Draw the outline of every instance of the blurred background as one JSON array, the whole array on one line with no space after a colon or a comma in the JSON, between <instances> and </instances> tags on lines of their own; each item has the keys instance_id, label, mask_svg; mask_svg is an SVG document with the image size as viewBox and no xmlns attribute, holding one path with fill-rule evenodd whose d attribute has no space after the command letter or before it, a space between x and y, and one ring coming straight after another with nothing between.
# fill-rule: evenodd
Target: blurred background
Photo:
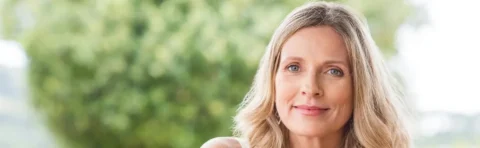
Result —
<instances>
[{"instance_id":1,"label":"blurred background","mask_svg":"<svg viewBox=\"0 0 480 148\"><path fill-rule=\"evenodd\" d=\"M293 0L120 0L0 0L0 148L39 147L43 148L58 147L82 148L87 147L140 147L183 148L198 147L208 139L219 136L231 136L232 117L251 83L260 58L274 30L289 12L308 1ZM334 0L352 7L365 15L375 41L381 49L391 68L402 82L405 92L405 98L413 112L411 126L415 148L480 148L480 57L480 17L479 0Z\"/></svg>"}]
</instances>

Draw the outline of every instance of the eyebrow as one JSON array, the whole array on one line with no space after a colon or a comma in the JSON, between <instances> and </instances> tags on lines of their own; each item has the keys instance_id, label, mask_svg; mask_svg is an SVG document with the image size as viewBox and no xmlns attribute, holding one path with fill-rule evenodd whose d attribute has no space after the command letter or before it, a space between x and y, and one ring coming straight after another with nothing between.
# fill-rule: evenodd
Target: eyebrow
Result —
<instances>
[{"instance_id":1,"label":"eyebrow","mask_svg":"<svg viewBox=\"0 0 480 148\"><path fill-rule=\"evenodd\" d=\"M286 59L281 59L282 62L291 61L304 61L303 58L294 56L290 56L288 57L284 58Z\"/></svg>"},{"instance_id":2,"label":"eyebrow","mask_svg":"<svg viewBox=\"0 0 480 148\"><path fill-rule=\"evenodd\" d=\"M343 65L348 68L349 66L347 65L349 64L343 61L337 60L327 60L322 63L324 64L339 64ZM304 59L300 57L293 56L289 56L289 57L284 58L286 59L281 60L282 62L280 63L283 63L289 61L304 61Z\"/></svg>"},{"instance_id":3,"label":"eyebrow","mask_svg":"<svg viewBox=\"0 0 480 148\"><path fill-rule=\"evenodd\" d=\"M323 63L325 64L340 64L345 66L348 67L348 64L347 63L343 61L333 60L328 60Z\"/></svg>"}]
</instances>

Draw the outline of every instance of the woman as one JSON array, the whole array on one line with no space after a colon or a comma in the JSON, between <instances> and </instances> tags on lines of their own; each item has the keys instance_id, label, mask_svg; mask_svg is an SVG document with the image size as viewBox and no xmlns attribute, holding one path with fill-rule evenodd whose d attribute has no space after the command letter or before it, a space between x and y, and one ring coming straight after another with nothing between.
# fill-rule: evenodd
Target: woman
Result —
<instances>
[{"instance_id":1,"label":"woman","mask_svg":"<svg viewBox=\"0 0 480 148\"><path fill-rule=\"evenodd\" d=\"M324 2L316 2L307 4L295 10L289 14L275 32L261 61L251 89L246 96L235 118L235 134L239 138L221 137L212 139L206 142L202 147L209 148L241 147L268 148L314 148L337 148L341 147L352 148L405 148L410 146L409 135L403 122L400 103L392 82L391 76L385 66L380 53L373 41L366 24L351 10L341 5Z\"/></svg>"}]
</instances>

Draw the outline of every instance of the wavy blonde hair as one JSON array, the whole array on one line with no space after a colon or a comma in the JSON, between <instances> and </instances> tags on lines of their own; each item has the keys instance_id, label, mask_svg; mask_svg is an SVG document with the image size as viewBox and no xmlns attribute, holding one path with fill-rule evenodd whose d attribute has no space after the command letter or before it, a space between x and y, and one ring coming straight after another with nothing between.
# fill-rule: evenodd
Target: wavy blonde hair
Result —
<instances>
[{"instance_id":1,"label":"wavy blonde hair","mask_svg":"<svg viewBox=\"0 0 480 148\"><path fill-rule=\"evenodd\" d=\"M325 25L333 27L343 39L346 45L352 71L353 87L353 113L351 118L346 124L344 129L343 147L370 148L405 148L410 146L409 135L405 126L403 118L405 109L391 75L387 69L382 57L371 36L367 27L365 19L346 6L327 2L313 2L300 7L290 13L276 30L261 60L251 88L242 102L235 118L234 136L246 138L252 147L271 147L284 148L289 147L288 130L283 124L278 124L279 119L276 115L277 113L274 107L275 77L277 71L282 45L290 36L302 28Z\"/></svg>"}]
</instances>

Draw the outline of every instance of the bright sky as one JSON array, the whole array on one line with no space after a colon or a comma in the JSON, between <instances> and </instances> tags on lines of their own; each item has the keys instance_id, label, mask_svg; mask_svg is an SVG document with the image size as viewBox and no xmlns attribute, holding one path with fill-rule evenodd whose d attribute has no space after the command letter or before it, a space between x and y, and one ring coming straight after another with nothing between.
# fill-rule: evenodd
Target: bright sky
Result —
<instances>
[{"instance_id":1,"label":"bright sky","mask_svg":"<svg viewBox=\"0 0 480 148\"><path fill-rule=\"evenodd\" d=\"M0 65L5 66L11 68L18 68L26 66L27 62L27 58L24 51L22 49L21 51L21 46L17 42L11 41L0 40Z\"/></svg>"},{"instance_id":2,"label":"bright sky","mask_svg":"<svg viewBox=\"0 0 480 148\"><path fill-rule=\"evenodd\" d=\"M445 111L466 114L480 113L480 21L480 8L480 1L476 0L411 0L417 4L421 4L426 6L427 11L430 23L420 28L415 29L405 26L400 29L398 38L400 66L407 82L408 88L420 111ZM26 57L18 44L14 42L0 40L0 65L5 65L9 67L22 67L26 65Z\"/></svg>"},{"instance_id":3,"label":"bright sky","mask_svg":"<svg viewBox=\"0 0 480 148\"><path fill-rule=\"evenodd\" d=\"M480 8L480 1L476 0L412 0L416 3L421 4L425 4L430 22L429 24L417 29L406 27L400 29L398 38L399 48L399 56L406 69L404 73L406 77L408 88L416 102L417 106L420 111L444 111L467 114L471 114L480 113L480 15Z\"/></svg>"}]
</instances>

